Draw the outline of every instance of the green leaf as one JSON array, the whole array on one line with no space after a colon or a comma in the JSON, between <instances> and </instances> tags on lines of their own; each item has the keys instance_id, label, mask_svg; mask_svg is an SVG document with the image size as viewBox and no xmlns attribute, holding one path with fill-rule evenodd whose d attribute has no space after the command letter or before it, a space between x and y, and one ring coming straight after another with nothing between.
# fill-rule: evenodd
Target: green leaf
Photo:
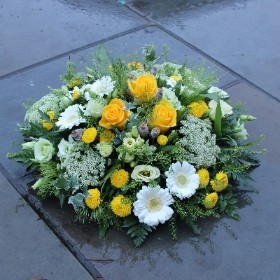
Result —
<instances>
[{"instance_id":1,"label":"green leaf","mask_svg":"<svg viewBox=\"0 0 280 280\"><path fill-rule=\"evenodd\" d=\"M73 196L69 197L68 202L70 204L72 204L76 212L79 208L80 208L84 206L84 201L83 203L85 196L85 195L81 193L79 193Z\"/></svg>"},{"instance_id":2,"label":"green leaf","mask_svg":"<svg viewBox=\"0 0 280 280\"><path fill-rule=\"evenodd\" d=\"M218 138L221 138L222 136L222 127L221 123L222 117L222 113L221 108L220 101L219 99L217 105L216 110L214 124L214 129L216 134Z\"/></svg>"}]
</instances>

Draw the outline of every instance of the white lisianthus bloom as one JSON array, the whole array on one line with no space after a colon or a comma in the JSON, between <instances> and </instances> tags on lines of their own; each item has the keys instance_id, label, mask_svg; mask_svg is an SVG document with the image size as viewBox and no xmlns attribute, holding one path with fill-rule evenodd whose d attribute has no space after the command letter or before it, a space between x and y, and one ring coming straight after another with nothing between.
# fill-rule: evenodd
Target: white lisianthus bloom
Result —
<instances>
[{"instance_id":1,"label":"white lisianthus bloom","mask_svg":"<svg viewBox=\"0 0 280 280\"><path fill-rule=\"evenodd\" d=\"M150 165L139 165L135 166L131 174L131 178L135 180L136 181L141 181L148 182L157 178L160 176L160 170L156 167L154 167Z\"/></svg>"},{"instance_id":2,"label":"white lisianthus bloom","mask_svg":"<svg viewBox=\"0 0 280 280\"><path fill-rule=\"evenodd\" d=\"M124 157L121 153L120 155L119 153L118 158L120 160L122 160L127 163L129 163L134 160L135 156L135 155L129 153L125 153Z\"/></svg>"},{"instance_id":3,"label":"white lisianthus bloom","mask_svg":"<svg viewBox=\"0 0 280 280\"><path fill-rule=\"evenodd\" d=\"M56 124L60 129L61 130L67 129L71 129L73 126L77 126L81 123L85 123L87 121L81 116L81 112L84 112L84 108L80 105L76 104L66 108L64 112L61 113L59 118Z\"/></svg>"},{"instance_id":4,"label":"white lisianthus bloom","mask_svg":"<svg viewBox=\"0 0 280 280\"><path fill-rule=\"evenodd\" d=\"M83 87L82 88L82 89L85 93L85 97L88 101L91 98L96 96L99 97L103 98L105 94L106 95L109 95L114 89L115 81L112 80L110 76L103 76L102 78L97 80L92 84L88 84Z\"/></svg>"},{"instance_id":5,"label":"white lisianthus bloom","mask_svg":"<svg viewBox=\"0 0 280 280\"><path fill-rule=\"evenodd\" d=\"M215 87L211 86L208 90L208 93L217 93L220 98L227 98L229 97L228 93L217 87Z\"/></svg>"},{"instance_id":6,"label":"white lisianthus bloom","mask_svg":"<svg viewBox=\"0 0 280 280\"><path fill-rule=\"evenodd\" d=\"M130 137L125 137L123 140L123 146L124 146L129 149L132 150L134 149L136 142L134 138Z\"/></svg>"},{"instance_id":7,"label":"white lisianthus bloom","mask_svg":"<svg viewBox=\"0 0 280 280\"><path fill-rule=\"evenodd\" d=\"M34 145L34 156L36 161L42 162L46 162L50 161L54 152L54 148L51 142L48 140L44 138L39 138L37 142Z\"/></svg>"},{"instance_id":8,"label":"white lisianthus bloom","mask_svg":"<svg viewBox=\"0 0 280 280\"><path fill-rule=\"evenodd\" d=\"M179 199L189 198L193 195L194 195L199 186L199 176L196 172L194 166L185 161L181 163L180 162L172 163L169 169L169 170L165 172L166 178L167 176L166 182L167 186L172 194L176 195Z\"/></svg>"},{"instance_id":9,"label":"white lisianthus bloom","mask_svg":"<svg viewBox=\"0 0 280 280\"><path fill-rule=\"evenodd\" d=\"M111 144L109 143L101 142L96 145L96 147L102 157L109 157L113 151L113 148Z\"/></svg>"},{"instance_id":10,"label":"white lisianthus bloom","mask_svg":"<svg viewBox=\"0 0 280 280\"><path fill-rule=\"evenodd\" d=\"M60 157L64 157L64 158L71 154L71 150L72 144L62 138L59 144L58 145L58 151L57 156Z\"/></svg>"},{"instance_id":11,"label":"white lisianthus bloom","mask_svg":"<svg viewBox=\"0 0 280 280\"><path fill-rule=\"evenodd\" d=\"M89 100L86 106L85 113L86 116L92 116L97 118L102 116L102 113L105 106L102 102L102 101L94 99L89 99Z\"/></svg>"},{"instance_id":12,"label":"white lisianthus bloom","mask_svg":"<svg viewBox=\"0 0 280 280\"><path fill-rule=\"evenodd\" d=\"M144 223L150 226L156 226L160 223L164 223L170 219L174 213L173 209L169 205L173 204L173 199L171 195L167 189L160 188L160 186L153 187L143 186L141 190L137 194L137 200L133 204L133 210L134 214L138 217L140 223Z\"/></svg>"},{"instance_id":13,"label":"white lisianthus bloom","mask_svg":"<svg viewBox=\"0 0 280 280\"><path fill-rule=\"evenodd\" d=\"M222 100L220 100L220 101L222 116L223 117L227 115L231 115L233 113L232 106L229 105L229 104ZM214 120L215 118L216 111L217 105L218 103L216 101L212 100L208 103L209 111L209 116L211 120Z\"/></svg>"},{"instance_id":14,"label":"white lisianthus bloom","mask_svg":"<svg viewBox=\"0 0 280 280\"><path fill-rule=\"evenodd\" d=\"M169 88L163 87L162 90L162 99L170 101L170 102L172 105L176 110L180 110L182 107L181 103L178 98L175 94L176 93Z\"/></svg>"},{"instance_id":15,"label":"white lisianthus bloom","mask_svg":"<svg viewBox=\"0 0 280 280\"><path fill-rule=\"evenodd\" d=\"M235 130L235 132L233 136L233 137L235 140L239 140L242 141L247 139L248 135L248 133L246 129L245 128L244 123L241 123L240 120L238 120L237 125L234 130Z\"/></svg>"}]
</instances>

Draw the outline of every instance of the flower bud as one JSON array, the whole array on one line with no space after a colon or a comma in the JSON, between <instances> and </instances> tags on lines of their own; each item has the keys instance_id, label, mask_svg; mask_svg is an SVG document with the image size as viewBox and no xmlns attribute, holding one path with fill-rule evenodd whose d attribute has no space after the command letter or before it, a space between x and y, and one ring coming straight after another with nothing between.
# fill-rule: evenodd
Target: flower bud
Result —
<instances>
[{"instance_id":1,"label":"flower bud","mask_svg":"<svg viewBox=\"0 0 280 280\"><path fill-rule=\"evenodd\" d=\"M139 133L141 137L146 138L149 134L149 129L147 124L143 122L139 124L137 128Z\"/></svg>"},{"instance_id":2,"label":"flower bud","mask_svg":"<svg viewBox=\"0 0 280 280\"><path fill-rule=\"evenodd\" d=\"M240 115L240 117L239 118L241 122L244 122L256 120L256 118L254 116L250 115Z\"/></svg>"},{"instance_id":3,"label":"flower bud","mask_svg":"<svg viewBox=\"0 0 280 280\"><path fill-rule=\"evenodd\" d=\"M81 139L84 129L78 128L80 129L76 129L72 131L70 135L73 139L77 141L80 140L81 140Z\"/></svg>"},{"instance_id":4,"label":"flower bud","mask_svg":"<svg viewBox=\"0 0 280 280\"><path fill-rule=\"evenodd\" d=\"M160 128L158 127L154 127L151 131L151 136L153 139L157 138L160 134Z\"/></svg>"}]
</instances>

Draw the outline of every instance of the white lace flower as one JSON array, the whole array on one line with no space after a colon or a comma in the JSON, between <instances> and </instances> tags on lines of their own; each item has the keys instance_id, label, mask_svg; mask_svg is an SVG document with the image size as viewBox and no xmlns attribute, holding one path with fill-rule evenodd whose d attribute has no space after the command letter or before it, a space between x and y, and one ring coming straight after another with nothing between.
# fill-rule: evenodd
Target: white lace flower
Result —
<instances>
[{"instance_id":1,"label":"white lace flower","mask_svg":"<svg viewBox=\"0 0 280 280\"><path fill-rule=\"evenodd\" d=\"M220 100L221 111L222 113L222 117L233 114L232 106L229 105L229 104L222 100ZM208 105L209 109L210 107L209 116L211 120L214 120L215 118L216 111L217 105L218 103L216 101L212 100L211 100Z\"/></svg>"},{"instance_id":2,"label":"white lace flower","mask_svg":"<svg viewBox=\"0 0 280 280\"><path fill-rule=\"evenodd\" d=\"M150 165L138 165L136 166L135 166L131 174L131 178L137 181L141 181L148 182L157 178L160 176L160 170L156 167L154 167Z\"/></svg>"},{"instance_id":3,"label":"white lace flower","mask_svg":"<svg viewBox=\"0 0 280 280\"><path fill-rule=\"evenodd\" d=\"M69 107L65 109L65 111L61 113L59 118L56 124L62 130L66 129L70 129L74 126L78 126L81 123L83 123L87 121L81 116L81 112L85 111L84 110L82 106L77 104L74 105L70 106Z\"/></svg>"},{"instance_id":4,"label":"white lace flower","mask_svg":"<svg viewBox=\"0 0 280 280\"><path fill-rule=\"evenodd\" d=\"M173 199L168 190L169 189L164 189L159 186L153 187L143 186L141 190L137 194L137 200L133 204L134 208L133 210L134 214L138 217L140 223L144 223L150 226L156 226L160 223L164 223L172 217L174 211L169 205L173 204Z\"/></svg>"},{"instance_id":5,"label":"white lace flower","mask_svg":"<svg viewBox=\"0 0 280 280\"><path fill-rule=\"evenodd\" d=\"M165 172L166 177L167 176L166 182L168 189L169 187L170 192L177 196L179 199L189 198L193 195L194 195L199 186L199 177L196 173L194 166L185 161L181 163L179 162L174 163L170 166L169 170Z\"/></svg>"},{"instance_id":6,"label":"white lace flower","mask_svg":"<svg viewBox=\"0 0 280 280\"><path fill-rule=\"evenodd\" d=\"M106 95L109 95L114 89L115 81L112 80L110 76L103 76L102 78L97 80L92 84L88 84L83 87L82 86L82 90L85 92L85 97L88 101L91 98L96 96L99 97L103 98L105 94Z\"/></svg>"}]
</instances>

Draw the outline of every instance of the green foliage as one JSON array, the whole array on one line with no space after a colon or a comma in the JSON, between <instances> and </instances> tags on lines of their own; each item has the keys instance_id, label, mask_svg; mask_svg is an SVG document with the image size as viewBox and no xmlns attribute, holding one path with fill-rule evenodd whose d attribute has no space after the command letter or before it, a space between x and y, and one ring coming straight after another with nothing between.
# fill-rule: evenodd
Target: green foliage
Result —
<instances>
[{"instance_id":1,"label":"green foliage","mask_svg":"<svg viewBox=\"0 0 280 280\"><path fill-rule=\"evenodd\" d=\"M177 240L178 238L178 234L177 221L175 216L174 218L174 214L168 222L169 229L171 236L173 240Z\"/></svg>"},{"instance_id":2,"label":"green foliage","mask_svg":"<svg viewBox=\"0 0 280 280\"><path fill-rule=\"evenodd\" d=\"M19 152L13 153L8 153L7 156L8 159L15 159L19 162L22 163L27 166L27 168L35 167L39 164L34 161L34 153L33 149L23 149Z\"/></svg>"},{"instance_id":3,"label":"green foliage","mask_svg":"<svg viewBox=\"0 0 280 280\"><path fill-rule=\"evenodd\" d=\"M237 201L236 194L235 196L232 192L228 192L228 193L219 195L218 208L219 206L220 213L224 213L237 220L241 219L240 218L240 216L236 213L237 205Z\"/></svg>"},{"instance_id":4,"label":"green foliage","mask_svg":"<svg viewBox=\"0 0 280 280\"><path fill-rule=\"evenodd\" d=\"M139 247L145 240L149 233L150 232L152 231L152 227L149 226L145 224L139 222L137 218L133 216L127 217L124 221L123 227L128 229L127 233L133 240L135 247Z\"/></svg>"}]
</instances>

